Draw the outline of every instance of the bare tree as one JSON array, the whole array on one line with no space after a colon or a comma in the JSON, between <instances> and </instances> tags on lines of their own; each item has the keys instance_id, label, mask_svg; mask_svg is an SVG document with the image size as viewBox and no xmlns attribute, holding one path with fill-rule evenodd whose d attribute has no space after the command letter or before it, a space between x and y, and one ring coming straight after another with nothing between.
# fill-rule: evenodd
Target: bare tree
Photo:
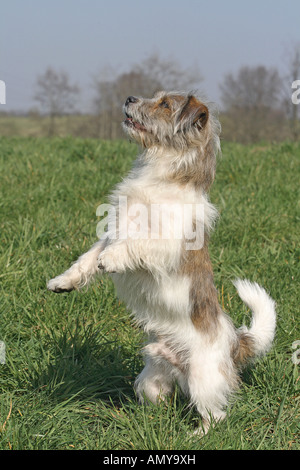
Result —
<instances>
[{"instance_id":1,"label":"bare tree","mask_svg":"<svg viewBox=\"0 0 300 470\"><path fill-rule=\"evenodd\" d=\"M232 139L246 142L250 142L273 138L278 138L283 128L283 124L285 120L285 114L282 108L282 80L276 68L267 68L263 66L255 67L242 67L236 75L228 74L225 78L223 83L220 87L222 94L222 99L226 115L226 126L230 131Z\"/></svg>"},{"instance_id":2,"label":"bare tree","mask_svg":"<svg viewBox=\"0 0 300 470\"><path fill-rule=\"evenodd\" d=\"M276 68L272 68L268 69L264 66L259 66L255 67L242 67L238 72L235 78L231 73L225 77L224 82L220 87L222 94L222 100L227 110L233 107L237 107L247 109L264 107L270 109L276 109L280 99L282 83L279 73Z\"/></svg>"},{"instance_id":3,"label":"bare tree","mask_svg":"<svg viewBox=\"0 0 300 470\"><path fill-rule=\"evenodd\" d=\"M164 89L188 89L203 80L196 68L184 69L175 61L161 59L157 54L153 54L140 63L132 66L129 72L116 75L110 72L110 79L106 73L106 78L97 78L94 82L95 95L93 104L97 119L98 126L97 135L103 138L117 138L123 136L122 130L120 124L122 120L122 106L124 102L129 95L133 95L151 97L157 91Z\"/></svg>"},{"instance_id":4,"label":"bare tree","mask_svg":"<svg viewBox=\"0 0 300 470\"><path fill-rule=\"evenodd\" d=\"M197 66L183 67L175 60L171 58L167 59L162 59L156 52L150 55L140 64L135 65L135 70L146 75L155 85L155 83L159 84L158 89L169 90L169 91L176 90L182 90L189 91L195 87L197 88L203 79L199 71Z\"/></svg>"},{"instance_id":5,"label":"bare tree","mask_svg":"<svg viewBox=\"0 0 300 470\"><path fill-rule=\"evenodd\" d=\"M142 72L132 70L132 71L118 75L114 80L96 80L94 84L95 92L94 105L94 109L98 118L98 132L100 137L113 139L122 136L122 130L120 126L122 119L122 106L126 98L132 93L142 96L152 95L160 87L157 81L153 81Z\"/></svg>"},{"instance_id":6,"label":"bare tree","mask_svg":"<svg viewBox=\"0 0 300 470\"><path fill-rule=\"evenodd\" d=\"M36 92L34 96L34 99L39 102L44 113L50 116L49 135L53 135L55 131L55 117L72 112L74 110L74 106L80 90L77 85L71 85L68 74L65 71L57 72L49 66L45 72L37 78L36 87Z\"/></svg>"}]
</instances>

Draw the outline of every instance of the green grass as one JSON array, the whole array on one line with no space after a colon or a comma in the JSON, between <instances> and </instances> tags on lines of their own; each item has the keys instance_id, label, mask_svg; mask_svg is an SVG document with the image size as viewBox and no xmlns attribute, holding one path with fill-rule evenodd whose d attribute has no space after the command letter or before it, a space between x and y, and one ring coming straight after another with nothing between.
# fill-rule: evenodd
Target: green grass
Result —
<instances>
[{"instance_id":1,"label":"green grass","mask_svg":"<svg viewBox=\"0 0 300 470\"><path fill-rule=\"evenodd\" d=\"M258 147L224 143L211 198L222 214L211 240L210 249L221 303L237 326L249 321L249 313L238 297L231 281L239 276L258 282L266 288L277 302L278 324L274 346L266 356L244 372L242 387L228 413L228 419L219 424L201 439L191 433L199 419L178 391L168 401L157 406L142 406L137 403L133 389L134 379L143 366L140 352L141 332L131 323L130 314L115 297L113 287L108 277L100 279L86 292L56 295L46 290L46 280L61 272L96 240L96 207L105 200L109 191L129 169L137 150L135 145L125 142L106 142L69 138L60 139L0 138L1 173L0 264L0 339L6 344L6 364L0 364L0 449L87 449L162 450L233 449L299 449L299 368L291 362L293 340L300 340L299 317L299 263L300 259L299 236L300 208L299 201L300 145L288 143Z\"/></svg>"}]
</instances>

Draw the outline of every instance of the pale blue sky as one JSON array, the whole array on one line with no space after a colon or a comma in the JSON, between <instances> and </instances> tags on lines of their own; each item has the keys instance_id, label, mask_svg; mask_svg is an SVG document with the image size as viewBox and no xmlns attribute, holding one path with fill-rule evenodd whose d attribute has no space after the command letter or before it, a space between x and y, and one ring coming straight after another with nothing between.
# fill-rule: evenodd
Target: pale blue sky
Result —
<instances>
[{"instance_id":1,"label":"pale blue sky","mask_svg":"<svg viewBox=\"0 0 300 470\"><path fill-rule=\"evenodd\" d=\"M226 73L237 71L241 65L259 65L274 66L284 70L284 59L292 45L300 41L300 0L294 0L86 0L10 0L1 3L0 12L0 79L6 82L7 92L5 109L24 110L34 105L32 98L37 75L43 73L47 66L66 70L70 76L84 91L81 98L81 106L86 110L90 104L92 78L108 65L121 72L128 70L132 64L138 62L156 50L163 57L176 59L183 67L197 64L204 80L198 90L207 94L210 99L220 102L219 86Z\"/></svg>"}]
</instances>

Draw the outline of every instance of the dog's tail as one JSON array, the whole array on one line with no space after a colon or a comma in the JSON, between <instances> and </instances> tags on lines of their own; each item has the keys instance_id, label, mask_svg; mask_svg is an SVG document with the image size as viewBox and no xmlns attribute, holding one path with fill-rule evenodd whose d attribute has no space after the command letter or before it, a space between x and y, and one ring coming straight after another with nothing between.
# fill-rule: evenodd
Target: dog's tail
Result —
<instances>
[{"instance_id":1,"label":"dog's tail","mask_svg":"<svg viewBox=\"0 0 300 470\"><path fill-rule=\"evenodd\" d=\"M276 325L276 318L275 303L273 299L269 296L265 290L256 283L252 283L247 280L242 280L238 279L234 284L240 297L252 311L253 314L250 328L243 326L238 330L240 339L237 356L238 362L244 362L247 358L252 357L266 353L270 348L274 338Z\"/></svg>"}]
</instances>

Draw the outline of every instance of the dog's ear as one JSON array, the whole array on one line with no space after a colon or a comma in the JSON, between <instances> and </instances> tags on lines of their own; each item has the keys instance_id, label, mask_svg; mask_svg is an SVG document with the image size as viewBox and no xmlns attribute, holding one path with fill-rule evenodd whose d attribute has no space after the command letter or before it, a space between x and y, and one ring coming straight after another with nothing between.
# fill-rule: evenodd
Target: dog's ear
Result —
<instances>
[{"instance_id":1,"label":"dog's ear","mask_svg":"<svg viewBox=\"0 0 300 470\"><path fill-rule=\"evenodd\" d=\"M208 120L209 112L207 107L193 96L194 95L189 95L182 108L179 114L178 119L178 124L183 130L190 126L196 126L200 128L204 128Z\"/></svg>"}]
</instances>

